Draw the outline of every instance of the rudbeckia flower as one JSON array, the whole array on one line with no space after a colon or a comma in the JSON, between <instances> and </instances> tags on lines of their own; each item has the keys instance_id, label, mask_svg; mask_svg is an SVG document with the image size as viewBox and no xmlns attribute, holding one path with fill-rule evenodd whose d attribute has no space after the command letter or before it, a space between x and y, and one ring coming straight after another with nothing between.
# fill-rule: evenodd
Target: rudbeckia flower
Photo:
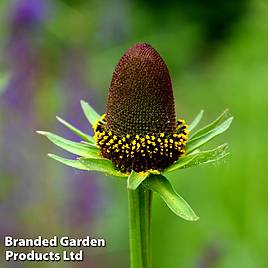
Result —
<instances>
[{"instance_id":1,"label":"rudbeckia flower","mask_svg":"<svg viewBox=\"0 0 268 268\"><path fill-rule=\"evenodd\" d=\"M169 183L164 176L170 172L203 164L216 162L228 155L226 143L211 150L201 151L200 147L228 129L233 119L226 109L215 121L193 133L193 131L203 116L203 110L198 114L191 124L187 125L184 119L176 119L175 107L171 81L167 66L157 51L148 44L142 43L133 46L123 55L116 67L113 75L109 91L106 113L101 116L85 101L81 101L81 105L86 117L94 130L94 138L82 132L61 118L57 117L60 122L82 139L80 143L70 141L49 132L38 131L39 134L43 134L56 145L78 156L76 160L66 159L52 154L48 156L64 164L78 169L99 171L107 174L126 179L128 188L135 189L141 184L158 192L176 214L188 220L196 220L197 218L191 209L185 214L173 207L165 197L165 190L178 196L173 189L169 189ZM184 206L188 207L183 200ZM157 190L159 185L161 189Z\"/></svg>"},{"instance_id":2,"label":"rudbeckia flower","mask_svg":"<svg viewBox=\"0 0 268 268\"><path fill-rule=\"evenodd\" d=\"M109 93L106 113L93 126L95 133L94 137L97 144L100 148L102 156L111 160L117 169L125 173L130 173L132 170L136 172L146 172L152 170L162 171L179 159L179 157L185 154L185 145L188 138L188 130L184 120L176 120L175 108L172 88L169 73L166 65L158 53L150 46L146 44L137 44L128 50L120 60L115 69L110 88Z\"/></svg>"},{"instance_id":3,"label":"rudbeckia flower","mask_svg":"<svg viewBox=\"0 0 268 268\"><path fill-rule=\"evenodd\" d=\"M149 248L150 236L150 209L152 192L157 193L174 213L186 220L194 221L199 218L182 197L176 192L166 177L171 172L204 164L217 162L228 155L227 144L223 144L213 149L207 150L201 150L202 146L228 129L233 119L226 110L214 121L201 129L194 131L203 116L202 110L189 125L181 118L177 119L176 114L171 80L166 64L156 50L147 44L141 43L133 46L124 54L115 68L109 90L106 112L101 116L85 101L80 102L85 115L94 130L93 137L81 131L61 118L57 117L60 122L81 138L81 142L74 142L49 132L38 131L59 147L76 155L77 159L73 160L60 157L49 153L50 157L68 166L83 170L94 170L126 180L129 194L130 224L131 267L151 267Z\"/></svg>"}]
</instances>

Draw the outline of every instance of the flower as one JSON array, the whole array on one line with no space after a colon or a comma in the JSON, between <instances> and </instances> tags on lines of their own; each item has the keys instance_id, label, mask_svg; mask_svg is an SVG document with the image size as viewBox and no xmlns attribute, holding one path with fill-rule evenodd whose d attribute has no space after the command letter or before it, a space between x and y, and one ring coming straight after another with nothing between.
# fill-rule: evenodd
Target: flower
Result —
<instances>
[{"instance_id":1,"label":"flower","mask_svg":"<svg viewBox=\"0 0 268 268\"><path fill-rule=\"evenodd\" d=\"M44 135L56 145L78 156L75 160L68 159L52 154L48 155L54 159L68 166L83 170L96 170L120 178L127 179L127 188L134 191L139 187L145 187L157 193L175 214L187 220L197 220L198 218L186 201L175 191L170 183L165 177L169 172L181 169L219 161L228 155L227 144L223 144L211 150L200 151L200 147L228 129L233 119L226 110L213 122L193 133L193 131L200 121L203 115L203 109L188 126L182 118L176 122L175 109L171 82L167 67L163 60L154 48L147 44L136 44L127 51L120 60L115 69L110 87L106 114L100 116L86 101L81 101L81 105L86 117L94 129L94 138L83 132L61 118L57 117L60 122L76 134L83 141L79 142L71 141L49 132L38 131L38 133Z\"/></svg>"},{"instance_id":2,"label":"flower","mask_svg":"<svg viewBox=\"0 0 268 268\"><path fill-rule=\"evenodd\" d=\"M103 157L110 159L120 171L129 173L133 170L137 172L152 170L157 170L162 171L180 158L179 157L185 153L185 145L188 138L188 130L184 120L180 120L176 122L175 108L170 76L166 65L163 60L154 48L147 44L136 44L128 50L120 60L115 69L110 87L107 108L107 113L103 115L99 121L93 126L95 133L94 137Z\"/></svg>"}]
</instances>

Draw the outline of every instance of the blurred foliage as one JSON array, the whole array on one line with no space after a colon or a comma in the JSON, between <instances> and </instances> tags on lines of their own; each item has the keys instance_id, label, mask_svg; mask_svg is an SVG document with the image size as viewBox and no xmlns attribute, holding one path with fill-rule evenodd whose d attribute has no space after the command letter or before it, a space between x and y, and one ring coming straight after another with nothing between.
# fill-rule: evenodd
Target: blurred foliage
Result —
<instances>
[{"instance_id":1,"label":"blurred foliage","mask_svg":"<svg viewBox=\"0 0 268 268\"><path fill-rule=\"evenodd\" d=\"M190 121L200 109L205 109L204 120L208 122L224 108L229 108L235 119L232 128L219 140L230 143L230 156L225 163L178 172L169 176L178 190L193 206L201 218L199 222L193 224L176 219L156 196L153 211L153 240L154 268L166 267L229 268L238 267L251 268L268 267L267 249L268 237L266 230L268 220L267 145L268 128L265 123L268 112L267 68L268 64L268 4L266 0L230 1L152 1L132 0L74 1L68 0L40 1L40 7L45 4L46 13L33 13L43 18L33 22L35 27L23 26L22 22L14 24L15 9L22 0L7 1L0 1L0 72L9 77L11 81L1 82L0 109L0 229L1 240L6 233L18 236L28 236L58 234L104 236L108 241L108 248L88 251L87 262L72 264L61 263L51 264L43 263L38 267L128 267L127 199L125 185L108 177L98 177L93 173L74 172L46 158L46 152L55 152L53 147L33 132L38 129L59 130L68 137L69 132L53 123L55 115L59 115L84 130L91 131L78 110L80 99L84 98L100 113L104 112L107 92L114 67L125 50L135 42L149 42L160 52L170 69L178 113ZM21 263L19 267L35 267L34 264ZM0 267L16 267L6 263L1 263ZM90 194L81 193L82 189L91 189Z\"/></svg>"},{"instance_id":2,"label":"blurred foliage","mask_svg":"<svg viewBox=\"0 0 268 268\"><path fill-rule=\"evenodd\" d=\"M248 0L238 0L234 2L230 0L226 1L216 0L207 0L203 1L195 0L186 1L180 0L168 0L164 1L160 0L151 0L147 1L143 0L137 0L137 1L151 9L153 9L156 17L160 17L164 11L173 10L179 15L180 14L187 18L194 21L200 25L204 30L206 41L210 42L217 41L227 36L232 33L232 29L237 22L244 16L247 11L248 7ZM157 21L162 24L163 23L162 19Z\"/></svg>"}]
</instances>

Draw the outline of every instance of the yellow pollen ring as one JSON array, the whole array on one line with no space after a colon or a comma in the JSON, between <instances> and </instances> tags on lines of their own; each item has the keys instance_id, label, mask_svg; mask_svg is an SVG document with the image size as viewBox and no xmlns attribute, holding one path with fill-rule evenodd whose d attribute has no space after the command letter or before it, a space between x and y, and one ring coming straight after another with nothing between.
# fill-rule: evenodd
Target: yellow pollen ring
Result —
<instances>
[{"instance_id":1,"label":"yellow pollen ring","mask_svg":"<svg viewBox=\"0 0 268 268\"><path fill-rule=\"evenodd\" d=\"M109 130L105 121L105 114L93 125L94 133L94 138L97 144L100 148L100 153L102 157L110 159L121 172L130 173L133 169L137 172L145 172L149 170L156 170L161 171L179 159L178 158L184 154L185 154L185 145L187 141L189 132L184 120L178 121L176 130L172 133L153 133L143 134L139 133L131 135L132 134L124 134L120 135L116 134L110 129Z\"/></svg>"}]
</instances>

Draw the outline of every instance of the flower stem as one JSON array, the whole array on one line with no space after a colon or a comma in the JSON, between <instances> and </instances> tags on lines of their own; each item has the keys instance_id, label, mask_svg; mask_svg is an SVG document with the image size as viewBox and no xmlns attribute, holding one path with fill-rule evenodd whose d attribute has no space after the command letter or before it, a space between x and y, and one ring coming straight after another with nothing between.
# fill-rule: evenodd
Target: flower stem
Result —
<instances>
[{"instance_id":1,"label":"flower stem","mask_svg":"<svg viewBox=\"0 0 268 268\"><path fill-rule=\"evenodd\" d=\"M129 206L129 228L130 250L130 258L131 268L151 268L151 227L150 229L151 221L151 212L152 194L151 190L147 189L140 185L136 190L128 190Z\"/></svg>"}]
</instances>

